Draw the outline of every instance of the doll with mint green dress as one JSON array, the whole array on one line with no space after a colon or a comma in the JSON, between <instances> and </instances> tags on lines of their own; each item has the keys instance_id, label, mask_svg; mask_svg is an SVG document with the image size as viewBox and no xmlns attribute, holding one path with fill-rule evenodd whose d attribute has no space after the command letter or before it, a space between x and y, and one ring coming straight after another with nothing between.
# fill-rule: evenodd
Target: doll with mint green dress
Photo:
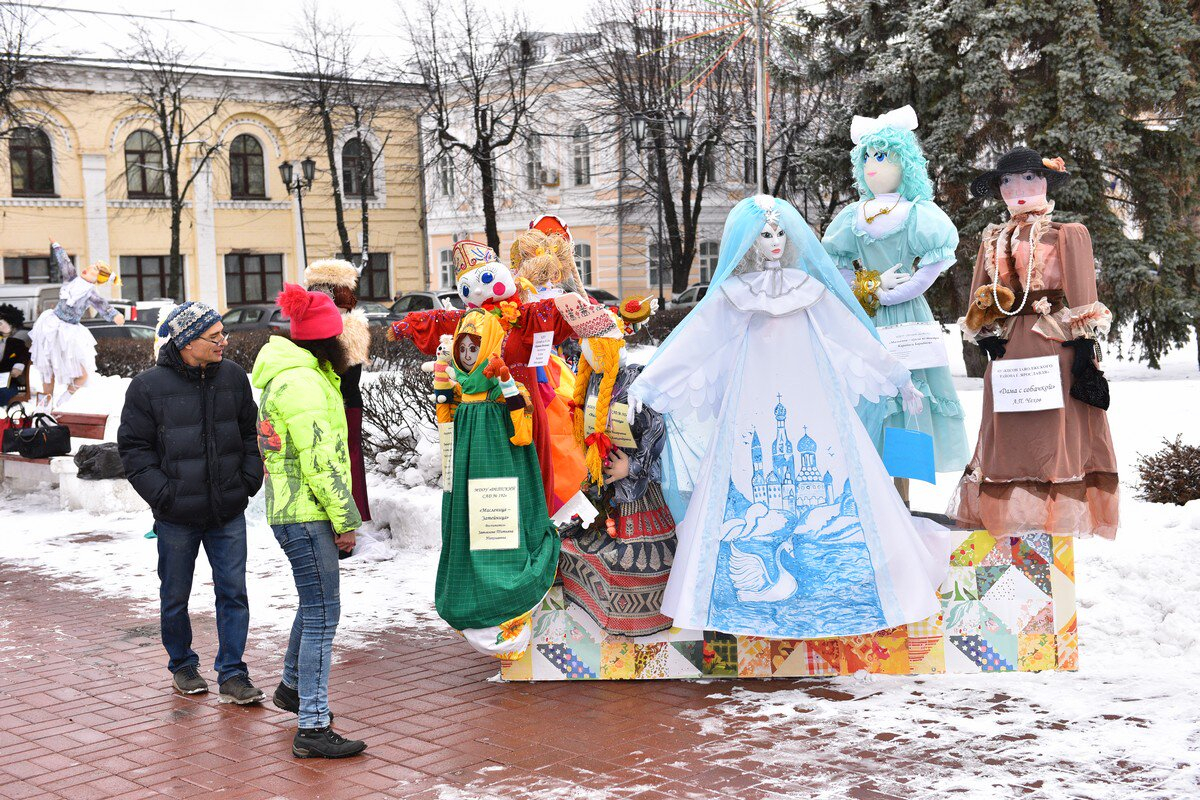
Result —
<instances>
[{"instance_id":1,"label":"doll with mint green dress","mask_svg":"<svg viewBox=\"0 0 1200 800\"><path fill-rule=\"evenodd\" d=\"M855 267L880 273L871 297L859 298L874 309L872 321L876 328L910 322L935 322L924 294L943 271L953 266L959 238L954 224L932 200L933 190L927 169L927 161L913 132L917 125L915 112L908 105L877 118L855 117L850 133L855 146L851 153L852 166L861 199L845 207L830 224L821 242L847 281L855 284ZM906 414L896 401L884 426L923 431L934 438L935 467L938 472L961 471L970 457L962 410L947 366L912 370L913 381L925 397L924 410L919 415Z\"/></svg>"}]
</instances>

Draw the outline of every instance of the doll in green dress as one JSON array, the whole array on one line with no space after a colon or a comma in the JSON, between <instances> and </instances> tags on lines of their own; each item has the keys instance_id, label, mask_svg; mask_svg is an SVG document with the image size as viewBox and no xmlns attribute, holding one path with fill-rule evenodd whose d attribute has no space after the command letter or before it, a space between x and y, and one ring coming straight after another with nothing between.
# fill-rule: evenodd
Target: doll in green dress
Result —
<instances>
[{"instance_id":1,"label":"doll in green dress","mask_svg":"<svg viewBox=\"0 0 1200 800\"><path fill-rule=\"evenodd\" d=\"M959 233L947 215L932 201L933 189L922 150L913 132L917 125L916 113L908 105L877 118L854 117L850 135L855 145L851 153L852 167L861 198L842 209L828 228L821 242L858 296L877 329L912 322L928 323L935 321L924 295L940 273L954 264ZM906 414L896 400L884 426L922 431L933 436L936 472L959 472L970 458L962 410L947 366L911 369L914 383L926 398L922 414Z\"/></svg>"},{"instance_id":2,"label":"doll in green dress","mask_svg":"<svg viewBox=\"0 0 1200 800\"><path fill-rule=\"evenodd\" d=\"M459 401L453 410L453 458L451 489L442 496L442 546L435 586L435 606L438 614L478 651L506 661L517 660L530 645L531 613L553 584L561 542L548 516L536 453L532 445L532 416L528 411L528 393L513 378L500 353L505 334L497 316L474 308L463 315L457 325L452 347ZM494 497L510 494L508 517L494 506L480 513L478 536L473 532L472 491L486 491ZM492 527L490 536L484 532L488 518L502 521L499 529Z\"/></svg>"}]
</instances>

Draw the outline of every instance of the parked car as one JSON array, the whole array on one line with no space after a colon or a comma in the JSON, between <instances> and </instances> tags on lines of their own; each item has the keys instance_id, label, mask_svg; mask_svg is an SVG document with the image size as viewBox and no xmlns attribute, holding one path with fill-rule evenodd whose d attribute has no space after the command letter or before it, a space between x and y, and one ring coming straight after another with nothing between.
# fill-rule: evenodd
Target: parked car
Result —
<instances>
[{"instance_id":1,"label":"parked car","mask_svg":"<svg viewBox=\"0 0 1200 800\"><path fill-rule=\"evenodd\" d=\"M388 307L382 303L373 301L359 301L356 306L357 309L361 309L364 313L370 325L383 325L388 324L390 311Z\"/></svg>"},{"instance_id":2,"label":"parked car","mask_svg":"<svg viewBox=\"0 0 1200 800\"><path fill-rule=\"evenodd\" d=\"M466 309L466 304L456 291L445 290L412 291L403 295L392 304L388 317L393 320L403 317L407 312L439 309Z\"/></svg>"},{"instance_id":3,"label":"parked car","mask_svg":"<svg viewBox=\"0 0 1200 800\"><path fill-rule=\"evenodd\" d=\"M131 320L156 328L161 321L163 311L172 308L178 304L170 298L153 298L155 299L137 301L134 309L136 314Z\"/></svg>"},{"instance_id":4,"label":"parked car","mask_svg":"<svg viewBox=\"0 0 1200 800\"><path fill-rule=\"evenodd\" d=\"M154 341L155 336L155 329L150 326L132 322L120 325L108 322L100 318L86 320L82 323L96 339L119 338Z\"/></svg>"},{"instance_id":5,"label":"parked car","mask_svg":"<svg viewBox=\"0 0 1200 800\"><path fill-rule=\"evenodd\" d=\"M615 306L619 305L620 300L616 295L609 291L604 289L591 287L584 287L585 290L589 297L606 306Z\"/></svg>"},{"instance_id":6,"label":"parked car","mask_svg":"<svg viewBox=\"0 0 1200 800\"><path fill-rule=\"evenodd\" d=\"M676 298L667 302L667 308L674 309L689 309L695 306L699 301L703 299L707 291L708 287L707 283L692 285L686 289Z\"/></svg>"},{"instance_id":7,"label":"parked car","mask_svg":"<svg viewBox=\"0 0 1200 800\"><path fill-rule=\"evenodd\" d=\"M253 304L232 308L222 316L222 321L227 332L234 332L254 330L269 330L284 336L290 335L290 322L284 319L278 306L271 304Z\"/></svg>"}]
</instances>

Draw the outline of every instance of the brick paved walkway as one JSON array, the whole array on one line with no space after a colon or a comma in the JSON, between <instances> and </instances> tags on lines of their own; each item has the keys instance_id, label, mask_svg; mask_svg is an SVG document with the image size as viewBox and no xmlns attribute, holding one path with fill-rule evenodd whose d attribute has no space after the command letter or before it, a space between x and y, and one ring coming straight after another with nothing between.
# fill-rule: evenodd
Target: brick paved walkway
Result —
<instances>
[{"instance_id":1,"label":"brick paved walkway","mask_svg":"<svg viewBox=\"0 0 1200 800\"><path fill-rule=\"evenodd\" d=\"M360 650L339 649L330 692L340 732L369 741L366 757L341 761L294 760L289 753L295 718L269 706L242 708L218 704L215 693L187 698L171 693L155 618L134 611L122 601L94 597L43 576L0 563L0 774L0 797L86 799L165 797L273 798L358 798L369 796L420 798L527 796L586 797L603 793L631 800L673 797L782 797L753 787L759 779L704 760L708 738L680 712L716 705L711 684L629 682L594 684L506 684L488 680L498 669L453 637L395 631ZM253 642L246 657L257 683L269 694L278 679L280 642ZM197 648L208 680L216 641L211 614L193 614ZM811 797L830 787L825 778L813 776Z\"/></svg>"},{"instance_id":2,"label":"brick paved walkway","mask_svg":"<svg viewBox=\"0 0 1200 800\"><path fill-rule=\"evenodd\" d=\"M729 684L666 682L504 684L490 679L498 669L453 636L398 630L379 636L365 648L338 649L330 693L340 732L369 741L366 757L342 761L294 760L289 753L295 718L269 706L242 708L217 704L216 693L186 699L171 692L155 618L119 600L105 599L0 560L0 798L365 798L612 798L622 800L677 798L779 798L879 800L934 797L923 778L946 773L971 790L993 788L995 797L1129 797L1117 783L1139 784L1137 797L1172 796L1145 792L1164 779L1119 761L1103 777L1054 759L1057 775L1078 791L1049 791L1048 776L1034 765L1006 762L1003 750L1030 731L939 742L929 719L881 733L855 726L856 703L832 703L846 710L840 721L805 708L765 730L734 721L726 725L709 709L729 699ZM815 706L852 698L821 679L740 683L741 691L769 694L799 689ZM278 678L282 641L253 641L246 658L256 682L270 694ZM205 675L209 680L215 636L210 612L192 615ZM996 688L983 692L994 709L1014 700ZM881 692L905 691L886 683Z\"/></svg>"}]
</instances>

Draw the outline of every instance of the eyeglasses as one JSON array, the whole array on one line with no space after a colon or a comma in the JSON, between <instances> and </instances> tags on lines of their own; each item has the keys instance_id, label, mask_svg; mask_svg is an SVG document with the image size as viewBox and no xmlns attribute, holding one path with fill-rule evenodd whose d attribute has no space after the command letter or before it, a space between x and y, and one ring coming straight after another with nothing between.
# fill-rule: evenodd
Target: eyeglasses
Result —
<instances>
[{"instance_id":1,"label":"eyeglasses","mask_svg":"<svg viewBox=\"0 0 1200 800\"><path fill-rule=\"evenodd\" d=\"M229 333L221 333L223 334L218 334L216 338L200 337L198 338L215 346L222 344L229 341L230 335Z\"/></svg>"}]
</instances>

